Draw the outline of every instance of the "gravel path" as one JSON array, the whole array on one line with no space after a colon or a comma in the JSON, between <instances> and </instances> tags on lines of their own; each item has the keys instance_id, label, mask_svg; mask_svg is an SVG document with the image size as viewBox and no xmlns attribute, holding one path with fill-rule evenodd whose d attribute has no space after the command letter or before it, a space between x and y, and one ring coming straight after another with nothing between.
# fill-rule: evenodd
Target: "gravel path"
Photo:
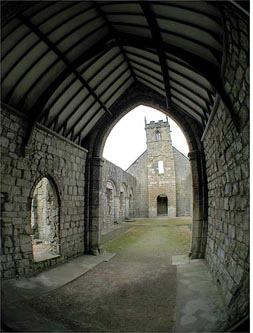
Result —
<instances>
[{"instance_id":1,"label":"gravel path","mask_svg":"<svg viewBox=\"0 0 253 333\"><path fill-rule=\"evenodd\" d=\"M106 244L106 250L118 253L111 261L102 263L74 281L48 294L30 301L31 306L47 318L60 323L73 332L106 332L110 331L119 332L169 332L173 331L175 316L176 284L176 267L171 265L171 255L189 254L190 238L189 220L185 221L181 219L179 224L163 219L157 220L138 220L131 229L116 239Z\"/></svg>"}]
</instances>

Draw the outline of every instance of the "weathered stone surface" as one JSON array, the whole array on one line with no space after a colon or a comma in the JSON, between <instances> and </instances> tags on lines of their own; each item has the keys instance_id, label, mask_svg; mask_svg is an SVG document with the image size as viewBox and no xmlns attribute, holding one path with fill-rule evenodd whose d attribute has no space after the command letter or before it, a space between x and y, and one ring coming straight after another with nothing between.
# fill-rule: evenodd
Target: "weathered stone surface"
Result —
<instances>
[{"instance_id":1,"label":"weathered stone surface","mask_svg":"<svg viewBox=\"0 0 253 333\"><path fill-rule=\"evenodd\" d=\"M157 197L161 194L166 194L169 199L168 206L168 214L183 216L191 215L192 191L190 164L188 158L172 146L171 142L169 124L165 122L162 121L158 122L151 122L146 125L147 146L147 150L129 167L127 171L136 177L136 201L135 208L136 216L143 217L152 216L156 216L157 212ZM158 161L163 161L164 169L164 174L158 174ZM157 142L156 137L157 130L161 134L162 140Z\"/></svg>"},{"instance_id":2,"label":"weathered stone surface","mask_svg":"<svg viewBox=\"0 0 253 333\"><path fill-rule=\"evenodd\" d=\"M26 121L2 109L1 116L2 136L0 141L2 148L1 191L6 191L9 199L2 206L2 218L3 230L2 235L3 253L9 255L4 257L5 263L1 273L4 278L15 276L17 271L20 275L43 269L84 252L84 238L83 234L84 226L84 182L86 151L73 145L69 142L53 135L39 127L35 128L30 144L24 157L22 146L26 128ZM59 239L61 252L60 257L54 260L43 262L39 265L25 256L32 258L32 239L30 234L31 226L31 198L36 185L44 176L48 176L55 182L60 201L60 208L64 207L60 213L60 225L64 235ZM75 222L68 234L64 223L68 219ZM63 244L71 244L65 254ZM69 193L69 184L73 193ZM83 180L79 184L77 179ZM80 226L83 228L77 228L76 224ZM16 267L15 272L12 265ZM66 214L62 213L66 209ZM74 157L72 161L70 156Z\"/></svg>"},{"instance_id":3,"label":"weathered stone surface","mask_svg":"<svg viewBox=\"0 0 253 333\"><path fill-rule=\"evenodd\" d=\"M227 114L224 106L221 102L203 141L206 159L206 168L208 187L208 201L209 209L207 246L206 251L206 258L215 277L220 281L229 309L232 318L240 317L247 308L249 284L243 282L249 273L248 251L249 247L249 239L247 230L249 230L249 116L248 100L249 96L249 87L246 73L248 69L248 38L245 34L247 23L242 21L234 11L224 11L230 46L225 69L225 88L232 103L233 111L239 119L237 123L232 120L231 115ZM239 29L236 33L233 27L239 26L244 29L243 35ZM240 53L238 47L238 36L240 36ZM223 233L220 229L221 221L223 226ZM219 186L224 180L224 186ZM229 37L232 31L233 38ZM219 188L219 192L214 190ZM239 304L244 304L240 308Z\"/></svg>"},{"instance_id":4,"label":"weathered stone surface","mask_svg":"<svg viewBox=\"0 0 253 333\"><path fill-rule=\"evenodd\" d=\"M119 220L123 220L135 216L135 210L134 203L136 196L136 185L137 181L132 175L110 162L106 160L104 160L102 172L102 182L101 205L101 210L102 228L106 229L112 227L115 221ZM96 204L96 200L92 202ZM100 198L95 198L98 200Z\"/></svg>"}]
</instances>

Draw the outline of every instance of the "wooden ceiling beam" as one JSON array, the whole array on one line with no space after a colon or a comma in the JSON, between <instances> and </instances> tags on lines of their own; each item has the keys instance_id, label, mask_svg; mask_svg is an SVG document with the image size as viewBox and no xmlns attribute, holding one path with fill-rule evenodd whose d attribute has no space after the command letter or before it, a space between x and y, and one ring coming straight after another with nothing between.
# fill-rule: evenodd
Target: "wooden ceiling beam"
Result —
<instances>
[{"instance_id":1,"label":"wooden ceiling beam","mask_svg":"<svg viewBox=\"0 0 253 333\"><path fill-rule=\"evenodd\" d=\"M239 122L236 115L233 110L231 103L227 94L222 86L220 72L220 68L203 58L184 49L168 43L164 43L163 46L164 51L182 59L187 62L201 75L206 78L209 82L214 88L223 101L224 105L230 114L234 124L239 133ZM149 38L137 36L127 33L121 33L121 43L124 45L132 46L136 48L150 49L156 49L156 44L155 46L154 41Z\"/></svg>"},{"instance_id":2,"label":"wooden ceiling beam","mask_svg":"<svg viewBox=\"0 0 253 333\"><path fill-rule=\"evenodd\" d=\"M128 81L133 77L130 75L118 86L118 90L120 90L127 82ZM86 124L87 125L83 125L82 127L74 137L74 140L76 140L78 136L81 136L82 131L86 128L84 127L88 125ZM89 124L92 121L99 111L98 111L94 114L93 114L89 120ZM109 97L106 99L106 103L111 99L114 94L114 93L115 92L111 93Z\"/></svg>"},{"instance_id":3,"label":"wooden ceiling beam","mask_svg":"<svg viewBox=\"0 0 253 333\"><path fill-rule=\"evenodd\" d=\"M46 103L54 93L58 87L68 76L72 74L71 68L66 67L66 69L60 73L55 79L41 95L36 101L33 105L30 112L30 117L36 117L36 120L43 116L45 112L44 107ZM77 68L89 59L103 53L106 50L110 50L112 46L110 43L111 37L107 35L107 36L103 38L84 52L73 62L73 66Z\"/></svg>"},{"instance_id":4,"label":"wooden ceiling beam","mask_svg":"<svg viewBox=\"0 0 253 333\"><path fill-rule=\"evenodd\" d=\"M156 18L159 19L163 19L171 22L175 22L175 23L187 25L193 28L198 29L207 33L214 38L217 42L222 43L222 35L214 31L203 26L197 22L190 22L189 20L185 20L178 18L170 16L160 15L162 14L156 14ZM122 12L118 11L117 13L116 11L108 14L111 16L119 17L122 16L129 16L142 17L141 13ZM112 21L112 24L117 24L121 21Z\"/></svg>"},{"instance_id":5,"label":"wooden ceiling beam","mask_svg":"<svg viewBox=\"0 0 253 333\"><path fill-rule=\"evenodd\" d=\"M197 96L204 101L206 101L208 100L197 91L195 91L186 86L184 83L180 83L180 81L176 79L172 78L170 78L170 82L175 82L181 85L186 89ZM203 86L202 86L197 82L191 78L187 76L186 76L180 72L177 71L172 68L169 68L169 72L170 71L181 76L186 80L194 84L199 86L202 89L207 91L207 89ZM162 74L153 68L147 65L132 59L131 62L135 64L143 67L157 74L161 75ZM133 69L136 70L136 69L133 65Z\"/></svg>"},{"instance_id":6,"label":"wooden ceiling beam","mask_svg":"<svg viewBox=\"0 0 253 333\"><path fill-rule=\"evenodd\" d=\"M71 127L67 132L67 136L71 131L72 130L74 130L75 126L80 122L84 115L85 114L81 114ZM100 93L99 97L102 98L102 97L106 91L110 89L110 87L116 82L114 81L113 81L109 84L111 85L106 86L104 90ZM126 69L122 71L124 72L120 72L116 78L116 81L126 73L129 69L127 67ZM92 102L88 109L91 109L95 104L95 102ZM100 108L94 113L96 114L102 109ZM70 118L65 122L67 123ZM88 122L87 123L88 125Z\"/></svg>"},{"instance_id":7,"label":"wooden ceiling beam","mask_svg":"<svg viewBox=\"0 0 253 333\"><path fill-rule=\"evenodd\" d=\"M24 24L32 30L50 49L63 61L66 66L79 80L82 84L97 101L105 111L111 115L112 115L110 111L107 108L101 101L91 87L87 83L77 70L76 68L58 48L40 31L36 26L23 15L19 15L19 18L22 22Z\"/></svg>"},{"instance_id":8,"label":"wooden ceiling beam","mask_svg":"<svg viewBox=\"0 0 253 333\"><path fill-rule=\"evenodd\" d=\"M82 90L84 88L80 87L76 92L75 94L71 96L70 100L66 101L62 107L57 113L57 115L46 125L50 127L54 121L55 118L61 116L61 115L64 111L64 110L71 102ZM92 79L108 65L111 61L115 61L120 54L120 53L121 52L117 53L113 59L109 59L102 67L103 68L99 68L92 77L87 80L88 85ZM88 94L85 99L80 102L77 107L73 110L72 114L74 114L76 109L78 109L81 104L84 103L89 96ZM89 64L82 70L82 74L86 70L92 65L90 64ZM97 85L92 89L97 90L95 89L99 86ZM109 74L108 75L113 71L111 70ZM66 120L67 123L68 119L68 117ZM100 82L98 83L101 83L101 79ZM61 129L60 127L59 131Z\"/></svg>"},{"instance_id":9,"label":"wooden ceiling beam","mask_svg":"<svg viewBox=\"0 0 253 333\"><path fill-rule=\"evenodd\" d=\"M81 105L82 105L89 96L88 95L86 99L85 97L85 100L81 100L80 102L69 116L65 119L65 123L69 123L68 122L75 113L77 112ZM116 67L112 69L108 75L109 76L116 71L116 70L122 66L123 62L122 60ZM99 98L101 98L102 97L104 92L108 89L109 89L110 85L104 89L102 93L100 93ZM93 107L95 105L96 101L95 99L87 109L89 109ZM81 120L84 115L82 114L77 120L75 123L75 125ZM103 81L103 80L96 85L94 89L96 90ZM58 128L58 132L59 131L62 129L62 125ZM122 75L124 74L120 73L117 78L117 79ZM70 130L68 130L67 132L67 136L69 134ZM113 80L112 82L114 83L115 81Z\"/></svg>"},{"instance_id":10,"label":"wooden ceiling beam","mask_svg":"<svg viewBox=\"0 0 253 333\"><path fill-rule=\"evenodd\" d=\"M147 2L141 2L140 4L144 14L148 23L149 28L151 32L152 38L157 50L159 60L161 68L164 81L165 92L166 96L166 100L167 108L169 108L171 104L170 87L168 68L166 60L166 56L164 51L163 48L163 43L158 25L156 19L156 18L150 6Z\"/></svg>"},{"instance_id":11,"label":"wooden ceiling beam","mask_svg":"<svg viewBox=\"0 0 253 333\"><path fill-rule=\"evenodd\" d=\"M118 37L119 39L118 33L114 28L108 19L106 15L97 2L98 1L94 1L94 4L96 9L98 13L104 20L105 21L110 33L117 43ZM135 73L134 72L132 68L130 63L123 46L121 45L119 45L119 47L122 53L132 75L135 81L136 81Z\"/></svg>"}]
</instances>

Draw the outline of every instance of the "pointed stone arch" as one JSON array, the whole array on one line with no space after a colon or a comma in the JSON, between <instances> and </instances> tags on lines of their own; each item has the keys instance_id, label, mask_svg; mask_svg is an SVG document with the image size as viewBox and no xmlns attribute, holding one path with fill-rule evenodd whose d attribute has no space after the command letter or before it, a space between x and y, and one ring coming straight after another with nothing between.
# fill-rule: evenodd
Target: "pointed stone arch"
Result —
<instances>
[{"instance_id":1,"label":"pointed stone arch","mask_svg":"<svg viewBox=\"0 0 253 333\"><path fill-rule=\"evenodd\" d=\"M116 204L117 198L117 188L115 183L113 179L109 178L104 184L103 189L104 187L103 194L104 206L105 208L103 218L103 226L102 224L103 229L108 229L113 226L114 223L117 218L117 208Z\"/></svg>"},{"instance_id":2,"label":"pointed stone arch","mask_svg":"<svg viewBox=\"0 0 253 333\"><path fill-rule=\"evenodd\" d=\"M60 202L59 193L53 178L47 175L42 177L36 181L30 195L30 219L31 235L32 249L34 261L42 261L53 258L60 255Z\"/></svg>"},{"instance_id":3,"label":"pointed stone arch","mask_svg":"<svg viewBox=\"0 0 253 333\"><path fill-rule=\"evenodd\" d=\"M96 251L100 248L99 235L100 205L99 201L100 191L98 187L103 163L102 156L103 149L107 138L111 130L122 117L139 105L143 105L155 108L170 117L177 122L185 135L190 150L189 157L192 173L193 205L193 218L192 237L191 254L193 258L203 258L205 254L205 250L207 234L207 188L205 162L205 157L203 151L203 146L201 140L203 129L195 121L179 110L169 109L168 111L164 98L160 95L147 87L136 84L126 91L121 99L115 102L111 109L114 116L112 117L105 116L99 128L95 129L86 142L86 147L89 151L90 157L87 167L90 168L91 173L95 178L91 177L91 182L86 184L90 188L86 190L96 196L92 200L97 202L94 216L91 210L90 217L90 222L96 227L91 229L90 245L91 251Z\"/></svg>"}]
</instances>

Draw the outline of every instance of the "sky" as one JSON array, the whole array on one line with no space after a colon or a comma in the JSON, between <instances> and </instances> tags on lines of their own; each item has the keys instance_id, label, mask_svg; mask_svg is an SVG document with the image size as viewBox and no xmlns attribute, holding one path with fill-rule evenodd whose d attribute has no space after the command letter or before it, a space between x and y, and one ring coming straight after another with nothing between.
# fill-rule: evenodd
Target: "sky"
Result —
<instances>
[{"instance_id":1,"label":"sky","mask_svg":"<svg viewBox=\"0 0 253 333\"><path fill-rule=\"evenodd\" d=\"M111 131L106 141L103 153L103 157L125 170L146 150L145 116L148 122L162 120L166 120L166 115L161 112L151 108L141 105L132 110L117 123ZM185 155L187 156L189 150L187 142L184 135L179 127L172 119L168 117L171 131L172 145Z\"/></svg>"}]
</instances>

